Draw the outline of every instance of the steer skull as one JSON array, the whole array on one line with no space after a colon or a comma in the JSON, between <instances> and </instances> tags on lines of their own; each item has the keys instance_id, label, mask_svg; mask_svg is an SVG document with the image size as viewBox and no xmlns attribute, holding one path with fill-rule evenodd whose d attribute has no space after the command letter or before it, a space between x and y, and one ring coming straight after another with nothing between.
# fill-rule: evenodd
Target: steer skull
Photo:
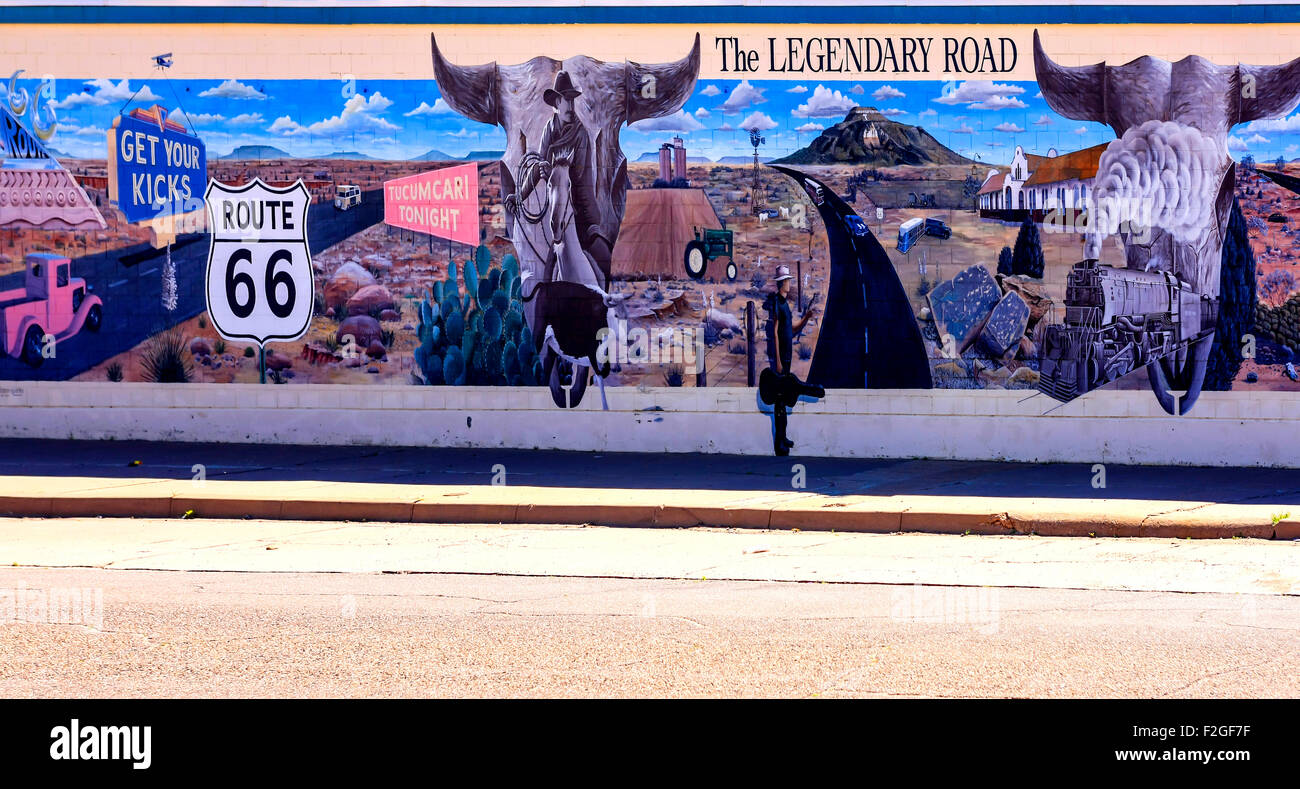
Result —
<instances>
[{"instance_id":1,"label":"steer skull","mask_svg":"<svg viewBox=\"0 0 1300 789\"><path fill-rule=\"evenodd\" d=\"M691 52L682 60L668 64L608 63L578 55L562 61L540 56L519 64L462 66L447 61L432 38L433 69L443 98L453 110L475 121L502 126L508 138L502 168L502 192L507 201L506 225L520 262L525 315L550 378L552 393L558 405L578 405L590 370L605 374L596 360L597 336L608 309L612 252L624 214L628 172L618 137L621 125L670 114L680 109L695 89L701 46L697 33ZM562 94L581 129L560 123ZM567 404L561 388L572 388ZM564 379L571 376L571 387L563 387Z\"/></svg>"},{"instance_id":2,"label":"steer skull","mask_svg":"<svg viewBox=\"0 0 1300 789\"><path fill-rule=\"evenodd\" d=\"M1234 193L1235 169L1227 150L1228 133L1236 124L1287 114L1300 98L1300 57L1282 66L1217 65L1196 55L1172 63L1145 55L1118 67L1101 63L1077 67L1060 66L1045 54L1035 30L1034 59L1037 80L1049 107L1067 118L1110 124L1118 138L1103 153L1094 187L1094 207L1088 257L1095 257L1101 234L1116 232L1120 220L1128 224L1124 236L1127 267L1172 272L1201 296L1214 300L1219 296L1222 249ZM1212 331L1176 357L1149 366L1151 385L1163 408L1170 413L1185 413L1199 396L1214 335ZM1170 387L1186 392L1176 410Z\"/></svg>"}]
</instances>

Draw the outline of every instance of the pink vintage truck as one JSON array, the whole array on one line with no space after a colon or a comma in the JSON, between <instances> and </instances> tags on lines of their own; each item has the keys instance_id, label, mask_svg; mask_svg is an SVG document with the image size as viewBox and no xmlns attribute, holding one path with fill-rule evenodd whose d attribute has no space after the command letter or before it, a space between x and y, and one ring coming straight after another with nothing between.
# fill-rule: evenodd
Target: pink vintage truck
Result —
<instances>
[{"instance_id":1,"label":"pink vintage truck","mask_svg":"<svg viewBox=\"0 0 1300 789\"><path fill-rule=\"evenodd\" d=\"M84 328L97 332L102 327L103 311L101 298L89 293L84 279L70 277L71 260L65 257L46 253L33 253L26 257L25 288L0 292L0 337L3 341L3 350L7 355L21 359L31 367L39 367L44 360L45 337L49 333L58 342L76 335Z\"/></svg>"}]
</instances>

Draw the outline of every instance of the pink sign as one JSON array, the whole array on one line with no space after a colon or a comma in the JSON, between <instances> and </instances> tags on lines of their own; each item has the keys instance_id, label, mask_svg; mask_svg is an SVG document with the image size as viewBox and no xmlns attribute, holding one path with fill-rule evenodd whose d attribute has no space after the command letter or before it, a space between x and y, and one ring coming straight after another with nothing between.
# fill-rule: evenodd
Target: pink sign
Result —
<instances>
[{"instance_id":1,"label":"pink sign","mask_svg":"<svg viewBox=\"0 0 1300 789\"><path fill-rule=\"evenodd\" d=\"M387 225L420 232L466 244L477 245L480 239L479 222L478 167L471 163L392 180L385 182L384 220Z\"/></svg>"}]
</instances>

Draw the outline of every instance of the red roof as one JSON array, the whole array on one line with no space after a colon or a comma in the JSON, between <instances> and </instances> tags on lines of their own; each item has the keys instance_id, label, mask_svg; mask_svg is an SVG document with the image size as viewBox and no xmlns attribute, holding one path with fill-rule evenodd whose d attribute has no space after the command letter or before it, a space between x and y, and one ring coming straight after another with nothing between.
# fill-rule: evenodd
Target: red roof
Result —
<instances>
[{"instance_id":1,"label":"red roof","mask_svg":"<svg viewBox=\"0 0 1300 789\"><path fill-rule=\"evenodd\" d=\"M1087 180L1096 176L1101 154L1107 148L1109 143L1103 143L1092 147L1042 160L1033 170L1025 185L1030 186L1042 185L1072 180Z\"/></svg>"},{"instance_id":2,"label":"red roof","mask_svg":"<svg viewBox=\"0 0 1300 789\"><path fill-rule=\"evenodd\" d=\"M1001 191L1006 179L1006 173L999 173L992 176L986 181L977 194L980 195L995 193Z\"/></svg>"}]
</instances>

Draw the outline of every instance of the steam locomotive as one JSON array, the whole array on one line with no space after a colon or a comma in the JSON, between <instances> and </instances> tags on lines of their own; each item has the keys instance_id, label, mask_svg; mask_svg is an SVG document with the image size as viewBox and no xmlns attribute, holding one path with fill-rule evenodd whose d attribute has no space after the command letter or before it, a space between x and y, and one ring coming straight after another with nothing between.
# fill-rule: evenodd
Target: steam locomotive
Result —
<instances>
[{"instance_id":1,"label":"steam locomotive","mask_svg":"<svg viewBox=\"0 0 1300 789\"><path fill-rule=\"evenodd\" d=\"M1040 353L1039 391L1064 403L1186 347L1215 330L1219 300L1199 294L1173 273L1101 266L1095 259L1076 263L1067 277L1064 323L1048 326Z\"/></svg>"}]
</instances>

